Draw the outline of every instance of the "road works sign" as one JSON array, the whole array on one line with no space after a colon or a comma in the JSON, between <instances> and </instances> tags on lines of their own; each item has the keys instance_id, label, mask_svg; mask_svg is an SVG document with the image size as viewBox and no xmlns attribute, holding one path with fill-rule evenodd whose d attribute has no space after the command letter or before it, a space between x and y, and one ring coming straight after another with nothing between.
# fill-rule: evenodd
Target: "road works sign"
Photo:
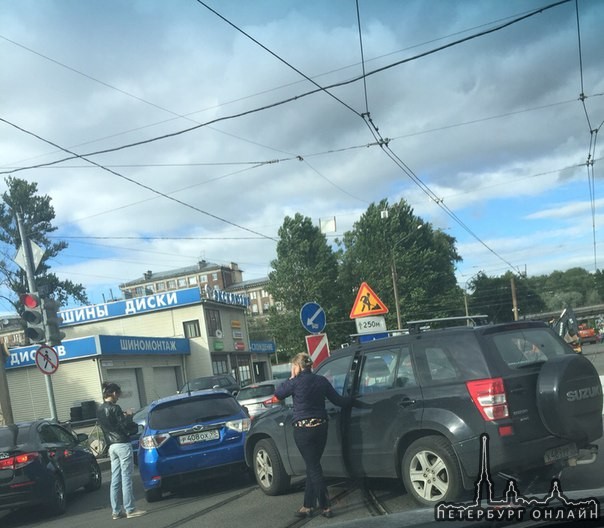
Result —
<instances>
[{"instance_id":1,"label":"road works sign","mask_svg":"<svg viewBox=\"0 0 604 528\"><path fill-rule=\"evenodd\" d=\"M313 368L315 368L330 355L328 341L326 334L305 335L307 350L313 361Z\"/></svg>"},{"instance_id":2,"label":"road works sign","mask_svg":"<svg viewBox=\"0 0 604 528\"><path fill-rule=\"evenodd\" d=\"M350 313L350 318L354 318L379 315L388 313L388 309L366 282L363 282L360 287L357 296Z\"/></svg>"}]
</instances>

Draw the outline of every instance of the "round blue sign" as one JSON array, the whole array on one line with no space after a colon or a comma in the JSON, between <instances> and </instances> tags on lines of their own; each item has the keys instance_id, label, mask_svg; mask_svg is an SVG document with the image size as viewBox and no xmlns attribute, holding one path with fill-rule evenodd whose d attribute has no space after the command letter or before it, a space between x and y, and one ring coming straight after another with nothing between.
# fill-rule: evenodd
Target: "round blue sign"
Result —
<instances>
[{"instance_id":1,"label":"round blue sign","mask_svg":"<svg viewBox=\"0 0 604 528\"><path fill-rule=\"evenodd\" d=\"M326 325L326 316L324 310L319 304L313 302L309 302L304 304L300 312L300 319L303 327L309 332L315 334L322 332Z\"/></svg>"}]
</instances>

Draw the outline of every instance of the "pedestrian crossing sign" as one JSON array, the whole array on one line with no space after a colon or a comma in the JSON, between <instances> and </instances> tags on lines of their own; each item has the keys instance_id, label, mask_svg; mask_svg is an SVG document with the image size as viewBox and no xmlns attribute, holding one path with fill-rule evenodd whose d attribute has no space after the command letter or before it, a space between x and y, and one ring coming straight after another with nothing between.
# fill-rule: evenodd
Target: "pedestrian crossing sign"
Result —
<instances>
[{"instance_id":1,"label":"pedestrian crossing sign","mask_svg":"<svg viewBox=\"0 0 604 528\"><path fill-rule=\"evenodd\" d=\"M366 282L363 282L358 291L357 296L350 313L350 318L352 319L361 317L379 315L388 313L388 309L386 306L369 286Z\"/></svg>"}]
</instances>

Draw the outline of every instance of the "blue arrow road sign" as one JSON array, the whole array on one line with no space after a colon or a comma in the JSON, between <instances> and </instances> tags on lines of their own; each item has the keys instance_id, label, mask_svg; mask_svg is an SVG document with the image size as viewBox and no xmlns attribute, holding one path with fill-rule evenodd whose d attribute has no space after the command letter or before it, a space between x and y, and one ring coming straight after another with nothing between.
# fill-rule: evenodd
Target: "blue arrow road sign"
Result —
<instances>
[{"instance_id":1,"label":"blue arrow road sign","mask_svg":"<svg viewBox=\"0 0 604 528\"><path fill-rule=\"evenodd\" d=\"M319 304L313 302L309 302L304 304L300 312L300 319L303 327L309 332L314 334L322 332L324 330L326 323L326 316L324 310Z\"/></svg>"}]
</instances>

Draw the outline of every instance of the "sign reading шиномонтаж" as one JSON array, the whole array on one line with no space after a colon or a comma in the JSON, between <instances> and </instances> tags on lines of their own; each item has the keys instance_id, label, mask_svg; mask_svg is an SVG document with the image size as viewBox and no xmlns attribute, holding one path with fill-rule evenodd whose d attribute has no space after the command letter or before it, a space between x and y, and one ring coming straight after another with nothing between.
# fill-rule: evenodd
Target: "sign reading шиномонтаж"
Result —
<instances>
[{"instance_id":1,"label":"sign reading \u0448\u0438\u043d\u043e\u043c\u043e\u043d\u0442\u0430\u0436","mask_svg":"<svg viewBox=\"0 0 604 528\"><path fill-rule=\"evenodd\" d=\"M115 336L99 335L63 341L61 345L53 347L61 362L68 360L99 356L107 357L125 355L177 355L181 354L188 355L190 351L190 341L185 338L157 338L133 336ZM36 355L39 345L9 349L10 354L5 363L6 369L32 366L36 365Z\"/></svg>"}]
</instances>

